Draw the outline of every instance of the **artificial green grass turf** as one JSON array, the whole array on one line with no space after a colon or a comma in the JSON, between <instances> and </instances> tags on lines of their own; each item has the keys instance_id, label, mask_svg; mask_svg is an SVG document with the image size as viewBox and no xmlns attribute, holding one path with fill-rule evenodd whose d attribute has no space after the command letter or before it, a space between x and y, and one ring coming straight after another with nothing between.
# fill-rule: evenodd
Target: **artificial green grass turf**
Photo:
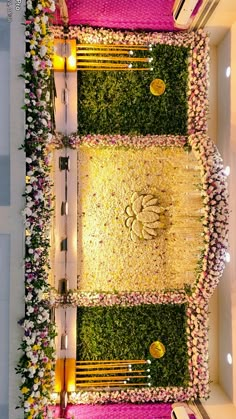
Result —
<instances>
[{"instance_id":1,"label":"artificial green grass turf","mask_svg":"<svg viewBox=\"0 0 236 419\"><path fill-rule=\"evenodd\" d=\"M187 385L188 379L188 361L186 337L186 316L185 312L186 308L185 304L176 304L174 305L167 304L163 305L144 305L128 307L115 306L107 307L79 307L77 313L77 360L84 360L141 359L151 359L151 382L153 386L183 386ZM166 353L162 358L158 359L152 358L149 352L149 348L150 344L157 340L161 341L166 346Z\"/></svg>"},{"instance_id":2,"label":"artificial green grass turf","mask_svg":"<svg viewBox=\"0 0 236 419\"><path fill-rule=\"evenodd\" d=\"M153 57L153 62L149 65L153 67L153 71L78 71L78 134L138 134L142 135L151 134L159 135L164 134L185 135L187 131L187 88L188 70L187 65L188 49L184 47L178 47L166 45L156 45L151 52L145 52L145 56ZM150 82L156 78L161 78L166 84L166 90L164 94L158 97L150 94Z\"/></svg>"}]
</instances>

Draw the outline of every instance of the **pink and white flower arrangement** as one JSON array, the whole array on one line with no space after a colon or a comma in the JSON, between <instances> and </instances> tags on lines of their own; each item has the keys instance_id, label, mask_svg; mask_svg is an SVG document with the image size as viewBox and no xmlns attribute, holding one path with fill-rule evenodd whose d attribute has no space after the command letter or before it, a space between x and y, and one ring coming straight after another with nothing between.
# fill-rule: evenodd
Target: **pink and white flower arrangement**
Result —
<instances>
[{"instance_id":1,"label":"pink and white flower arrangement","mask_svg":"<svg viewBox=\"0 0 236 419\"><path fill-rule=\"evenodd\" d=\"M206 134L194 134L189 137L189 142L201 166L202 188L202 195L205 206L205 211L203 223L204 227L204 236L205 246L204 251L202 256L201 271L199 275L198 282L193 298L202 298L206 300L210 298L222 275L225 264L225 256L228 244L228 233L229 211L228 201L227 178L225 173L222 159L214 143Z\"/></svg>"},{"instance_id":2,"label":"pink and white flower arrangement","mask_svg":"<svg viewBox=\"0 0 236 419\"><path fill-rule=\"evenodd\" d=\"M73 404L93 404L100 403L98 404L115 403L138 403L163 402L168 403L166 402L193 400L197 397L196 396L195 389L190 387L185 388L183 387L165 387L167 388L159 387L141 387L143 388L130 389L117 391L113 391L105 392L107 391L88 392L82 391L73 393L70 395L69 402ZM201 397L206 397L206 392L202 393Z\"/></svg>"},{"instance_id":3,"label":"pink and white flower arrangement","mask_svg":"<svg viewBox=\"0 0 236 419\"><path fill-rule=\"evenodd\" d=\"M122 306L133 306L143 304L181 304L187 301L187 297L184 290L176 291L170 291L165 293L151 292L129 292L111 293L81 292L77 290L70 290L65 294L58 294L56 290L51 290L48 297L52 306L57 307L61 306L64 307L73 307L82 306L86 307L119 305Z\"/></svg>"}]
</instances>

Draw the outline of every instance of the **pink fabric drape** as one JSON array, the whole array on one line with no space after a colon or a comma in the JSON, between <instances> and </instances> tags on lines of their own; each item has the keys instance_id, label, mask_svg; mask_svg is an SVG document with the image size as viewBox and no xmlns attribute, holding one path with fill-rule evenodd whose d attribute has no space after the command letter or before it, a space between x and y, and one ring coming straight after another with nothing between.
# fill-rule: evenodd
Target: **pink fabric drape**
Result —
<instances>
[{"instance_id":1,"label":"pink fabric drape","mask_svg":"<svg viewBox=\"0 0 236 419\"><path fill-rule=\"evenodd\" d=\"M120 404L91 405L68 405L66 411L66 418L70 419L74 417L74 419L155 419L170 419L172 407L171 403L153 403L139 404L124 403ZM54 419L60 417L60 410L59 406L55 406L50 408L53 414ZM195 415L189 415L189 419L195 419Z\"/></svg>"},{"instance_id":2,"label":"pink fabric drape","mask_svg":"<svg viewBox=\"0 0 236 419\"><path fill-rule=\"evenodd\" d=\"M67 4L69 13L69 25L84 25L104 27L114 28L158 30L169 31L174 30L172 12L174 0L102 0L67 0ZM57 14L56 20L56 24L60 22Z\"/></svg>"},{"instance_id":3,"label":"pink fabric drape","mask_svg":"<svg viewBox=\"0 0 236 419\"><path fill-rule=\"evenodd\" d=\"M171 408L171 404L144 404L140 405L130 404L109 404L107 405L95 405L72 406L68 407L67 413L68 417L75 416L75 418L86 419L135 419L151 419L155 418L160 419L170 419Z\"/></svg>"}]
</instances>

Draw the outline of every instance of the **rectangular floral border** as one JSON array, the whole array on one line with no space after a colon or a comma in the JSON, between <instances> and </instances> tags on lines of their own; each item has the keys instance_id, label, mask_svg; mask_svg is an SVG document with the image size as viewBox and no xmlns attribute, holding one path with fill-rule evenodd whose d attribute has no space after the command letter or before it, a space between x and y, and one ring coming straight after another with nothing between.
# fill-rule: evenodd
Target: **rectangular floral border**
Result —
<instances>
[{"instance_id":1,"label":"rectangular floral border","mask_svg":"<svg viewBox=\"0 0 236 419\"><path fill-rule=\"evenodd\" d=\"M155 303L164 302L177 302L190 301L191 298L203 298L207 300L210 298L222 275L225 264L225 255L228 244L228 226L229 214L227 180L227 176L224 170L223 162L215 143L204 133L193 134L188 137L179 136L155 136L151 135L145 136L98 135L79 136L75 133L67 137L59 135L55 135L52 145L64 144L74 149L78 148L82 145L89 147L132 147L140 149L146 147L183 147L187 150L191 149L195 155L201 168L201 192L203 200L204 210L202 215L203 223L204 249L202 249L198 272L196 274L196 287L192 294L184 290L174 292L160 293L134 293L140 303L144 302L142 295L146 295L148 300L154 298ZM61 297L61 304L78 304L83 305L83 300L86 306L90 299L93 299L93 304L98 304L102 300L104 305L109 303L111 300L111 294L105 294L87 293L89 294L70 291L68 295ZM121 300L127 303L130 297L126 297L125 293L117 293L112 299L119 303L119 295L121 295ZM135 304L135 297L130 298ZM53 301L58 304L57 298Z\"/></svg>"},{"instance_id":2,"label":"rectangular floral border","mask_svg":"<svg viewBox=\"0 0 236 419\"><path fill-rule=\"evenodd\" d=\"M138 148L158 146L165 147L184 147L193 151L201 167L202 189L201 188L204 206L203 223L204 247L196 278L196 284L194 292L190 294L184 290L159 293L140 293L136 292L111 294L107 293L82 293L72 289L65 295L60 295L52 292L50 297L52 305L73 306L81 305L88 306L100 305L104 306L116 304L121 305L154 304L178 303L187 302L187 327L190 382L188 388L149 388L112 392L80 392L71 395L71 403L99 403L128 401L132 402L147 401L179 401L209 396L208 351L208 338L207 334L208 322L208 305L209 299L218 283L224 268L225 254L227 248L228 228L228 196L226 178L222 160L216 147L212 140L205 134L194 134L188 137L160 136L136 136L132 137L116 135L112 136L92 135L80 137L75 133L64 139L64 143L74 149L79 148L81 144L91 147L133 147ZM59 135L55 140L56 144L61 139Z\"/></svg>"},{"instance_id":3,"label":"rectangular floral border","mask_svg":"<svg viewBox=\"0 0 236 419\"><path fill-rule=\"evenodd\" d=\"M90 392L82 391L75 393L71 393L69 401L73 404L115 403L126 402L138 403L145 402L166 402L181 401L199 398L207 398L209 394L208 348L208 337L207 333L208 317L208 304L202 300L195 303L192 302L188 304L187 311L187 344L189 361L188 366L190 379L187 387L157 387L141 388L113 391L104 391Z\"/></svg>"},{"instance_id":4,"label":"rectangular floral border","mask_svg":"<svg viewBox=\"0 0 236 419\"><path fill-rule=\"evenodd\" d=\"M209 42L208 35L201 29L194 32L143 32L121 31L109 29L96 29L89 27L71 26L69 28L68 37L77 39L80 43L99 44L143 45L150 45L162 44L187 47L189 50L189 55L188 68L189 76L187 92L188 110L188 135L198 132L207 133L208 103L208 88L209 66ZM63 28L59 26L53 26L52 30L56 38L63 38Z\"/></svg>"}]
</instances>

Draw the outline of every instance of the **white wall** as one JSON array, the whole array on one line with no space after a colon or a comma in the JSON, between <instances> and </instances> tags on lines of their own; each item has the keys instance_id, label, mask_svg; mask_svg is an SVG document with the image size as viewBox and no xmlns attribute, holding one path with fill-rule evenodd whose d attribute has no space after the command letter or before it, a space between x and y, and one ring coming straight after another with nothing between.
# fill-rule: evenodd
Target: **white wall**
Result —
<instances>
[{"instance_id":1,"label":"white wall","mask_svg":"<svg viewBox=\"0 0 236 419\"><path fill-rule=\"evenodd\" d=\"M230 207L231 211L230 216L230 249L231 261L229 267L230 280L231 284L232 318L232 328L233 332L232 339L233 368L233 380L234 384L233 391L233 401L236 406L236 243L235 239L236 223L236 197L235 193L236 173L236 21L231 28L231 78L230 76L231 84L231 114L230 112L231 120L230 147L228 159L231 171L229 186L230 192Z\"/></svg>"},{"instance_id":2,"label":"white wall","mask_svg":"<svg viewBox=\"0 0 236 419\"><path fill-rule=\"evenodd\" d=\"M8 353L9 355L9 304L10 282L10 235L0 234L0 270L1 274L0 279L0 328L1 333L0 346L0 417L4 418L8 418L8 394L9 396L8 387L9 381L8 377L9 361Z\"/></svg>"},{"instance_id":3,"label":"white wall","mask_svg":"<svg viewBox=\"0 0 236 419\"><path fill-rule=\"evenodd\" d=\"M211 419L235 419L236 417L236 408L232 403L232 402L227 396L219 385L215 384L211 385L211 395L209 399L203 403L206 411L210 418Z\"/></svg>"},{"instance_id":4,"label":"white wall","mask_svg":"<svg viewBox=\"0 0 236 419\"><path fill-rule=\"evenodd\" d=\"M235 187L236 177L236 101L235 93L236 91L236 22L217 47L217 94L216 98L217 108L217 145L223 158L224 164L231 166L231 173L229 178L230 210L229 249L231 257L231 262L226 267L218 289L218 313L212 313L213 324L215 320L218 316L218 332L217 343L214 334L210 332L210 341L218 346L219 350L219 385L213 385L209 400L203 404L211 419L232 419L236 418L236 408L232 403L236 404L236 330L235 326L236 316L236 283L235 279L236 265L235 253L236 207ZM233 364L229 365L227 361L227 353L231 353L233 357ZM231 66L231 76L227 79L225 71L228 66Z\"/></svg>"},{"instance_id":5,"label":"white wall","mask_svg":"<svg viewBox=\"0 0 236 419\"><path fill-rule=\"evenodd\" d=\"M23 413L21 409L16 411L16 407L19 402L19 393L20 377L16 375L15 369L19 360L20 354L18 349L21 341L21 329L17 322L24 316L24 275L23 268L24 246L23 236L24 232L21 213L24 206L22 195L24 191L25 173L25 160L24 153L18 149L24 140L24 113L21 109L24 99L24 81L17 76L21 73L21 65L24 55L24 36L23 17L25 2L21 2L21 10L15 11L14 2L10 2L12 14L12 23L0 21L0 86L1 90L0 99L1 130L0 135L0 155L4 157L8 156L8 174L6 167L0 175L2 182L8 178L8 202L0 200L0 255L1 259L0 276L0 364L1 368L0 379L0 419L23 419ZM0 184L1 189L4 183ZM9 163L9 154L11 158Z\"/></svg>"},{"instance_id":6,"label":"white wall","mask_svg":"<svg viewBox=\"0 0 236 419\"><path fill-rule=\"evenodd\" d=\"M10 104L9 100L10 90L9 76L10 66L10 55L9 51L10 41L9 43L10 35L10 26L6 19L0 17L0 125L1 129L0 138L0 205L10 205L10 139L9 134L10 130L9 115Z\"/></svg>"}]
</instances>

